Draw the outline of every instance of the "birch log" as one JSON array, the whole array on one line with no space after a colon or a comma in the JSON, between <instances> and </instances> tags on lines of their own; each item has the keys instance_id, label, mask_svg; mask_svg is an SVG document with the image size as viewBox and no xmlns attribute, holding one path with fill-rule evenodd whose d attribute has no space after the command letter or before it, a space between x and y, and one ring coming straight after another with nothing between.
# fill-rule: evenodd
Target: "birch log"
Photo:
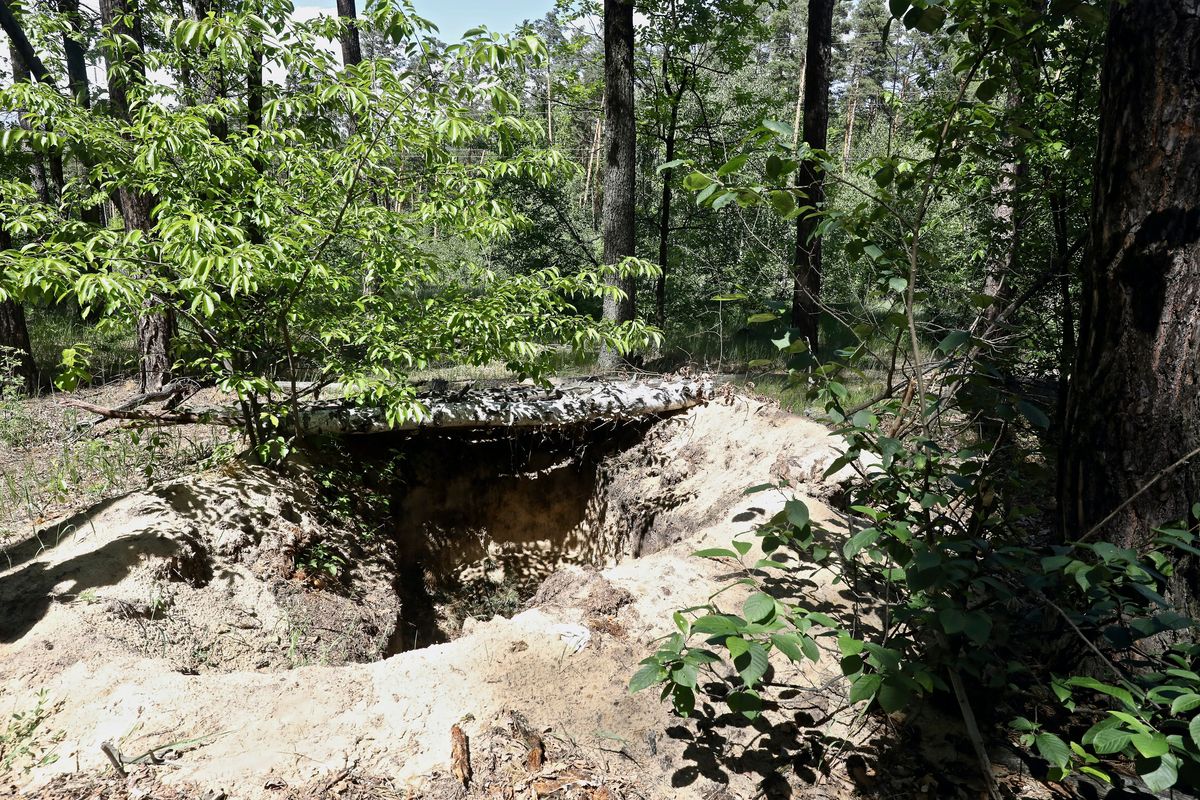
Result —
<instances>
[{"instance_id":1,"label":"birch log","mask_svg":"<svg viewBox=\"0 0 1200 800\"><path fill-rule=\"evenodd\" d=\"M703 403L713 397L713 383L708 380L644 380L561 383L549 388L521 385L450 391L418 397L419 405L406 420L390 426L382 409L340 400L301 403L299 429L306 435L367 434L428 429L482 429L564 427L591 423L624 421L680 411ZM213 424L237 427L241 420L235 408L178 409L170 411L102 407L71 398L63 403L109 418L136 421L159 425L182 424Z\"/></svg>"}]
</instances>

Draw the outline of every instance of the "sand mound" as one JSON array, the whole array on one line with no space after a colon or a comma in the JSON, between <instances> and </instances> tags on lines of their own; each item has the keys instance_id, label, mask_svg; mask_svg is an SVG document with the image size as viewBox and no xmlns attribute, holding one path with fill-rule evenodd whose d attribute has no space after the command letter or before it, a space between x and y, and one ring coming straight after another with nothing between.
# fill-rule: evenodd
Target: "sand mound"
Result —
<instances>
[{"instance_id":1,"label":"sand mound","mask_svg":"<svg viewBox=\"0 0 1200 800\"><path fill-rule=\"evenodd\" d=\"M715 791L756 785L803 754L763 736L762 727L733 719L679 720L651 691L629 696L625 684L654 641L671 630L671 611L703 602L730 579L729 566L689 556L696 548L719 545L783 507L782 492L741 493L747 486L787 478L812 496L835 443L820 426L749 399L697 408L656 425L634 445L606 458L595 473L606 528L617 538L598 568L566 565L544 581L526 608L508 619L467 620L459 639L381 659L399 611L387 547L364 553L340 592L318 590L295 574L294 553L316 537L331 536L304 478L248 468L184 479L108 502L8 551L10 563L0 575L0 715L30 708L44 690L47 712L35 737L55 758L39 765L17 762L3 785L29 796L69 796L84 774L99 776L109 763L99 745L109 741L127 761L148 752L113 796L168 796L178 789L212 797L405 796L452 797L461 792L452 771L452 725L468 736L474 773L470 796L645 797L716 797ZM836 691L796 699L774 722L804 714L828 721ZM805 585L812 600L835 605L845 602L816 572ZM825 659L808 674L779 677L819 685L836 672L836 659ZM814 519L836 529L830 510L810 502ZM530 732L543 743L545 763L532 763Z\"/></svg>"}]
</instances>

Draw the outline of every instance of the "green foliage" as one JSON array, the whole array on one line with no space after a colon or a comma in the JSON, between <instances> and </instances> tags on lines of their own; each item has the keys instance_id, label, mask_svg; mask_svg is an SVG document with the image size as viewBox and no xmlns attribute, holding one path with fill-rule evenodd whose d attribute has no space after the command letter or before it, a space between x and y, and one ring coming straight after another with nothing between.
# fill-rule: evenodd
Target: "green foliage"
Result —
<instances>
[{"instance_id":1,"label":"green foliage","mask_svg":"<svg viewBox=\"0 0 1200 800\"><path fill-rule=\"evenodd\" d=\"M340 582L344 579L347 562L346 557L335 549L330 543L323 539L312 544L296 554L294 561L297 569L301 569L311 578L326 581Z\"/></svg>"},{"instance_id":2,"label":"green foliage","mask_svg":"<svg viewBox=\"0 0 1200 800\"><path fill-rule=\"evenodd\" d=\"M56 747L65 734L61 731L46 730L46 724L62 707L62 702L52 702L45 689L38 693L36 704L27 710L13 712L7 720L4 729L0 731L0 776L8 775L18 767L24 772L54 763L58 758Z\"/></svg>"},{"instance_id":3,"label":"green foliage","mask_svg":"<svg viewBox=\"0 0 1200 800\"><path fill-rule=\"evenodd\" d=\"M462 43L434 50L421 20L404 4L372 5L361 21L363 32L384 38L398 54L343 70L319 44L333 20L289 23L284 9L271 6L266 16L231 11L194 20L163 17L161 48L145 55L164 68L182 70L202 59L207 68L244 73L255 50L268 68L286 70L297 91L268 83L259 120L250 119L245 97L197 101L181 81L176 102L163 102L156 93L171 89L132 84L129 121L82 108L43 86L19 84L0 92L0 109L23 111L28 127L6 129L1 143L9 152L63 150L89 165L88 175L72 177L63 193L86 205L114 192L146 197L152 209L148 226L129 219L126 231L64 221L11 180L1 194L23 200L4 206L3 226L29 245L0 253L5 290L27 300L76 301L86 316L133 323L150 305L170 309L180 320L175 352L184 370L240 398L246 430L263 454L279 450L278 434L299 397L291 381L307 376L320 385L339 382L351 398L383 406L394 423L422 413L405 375L434 363L504 364L521 376L544 377L559 345L585 351L608 345L623 353L655 341L644 323L602 324L578 313L576 303L619 291L604 281L614 271L648 277L654 268L636 260L581 270L542 269L525 274L503 274L467 256L447 257L439 241L491 242L530 222L492 191L498 181L518 177L544 188L569 176L574 166L559 151L539 145L540 126L520 116L518 98L505 86L545 56L538 38L473 31ZM65 354L63 387L87 377L84 348L74 347ZM459 156L469 146L490 154L481 160Z\"/></svg>"},{"instance_id":4,"label":"green foliage","mask_svg":"<svg viewBox=\"0 0 1200 800\"><path fill-rule=\"evenodd\" d=\"M1037 544L1028 531L1047 526L1030 487L1054 485L1039 448L1058 428L1052 411L1013 378L1053 363L1066 370L1070 352L1039 332L1023 333L1008 315L1026 315L1023 325L1070 325L1029 303L1047 279L1006 273L1006 280L1029 281L1027 295L963 294L961 288L1012 234L1001 218L970 220L995 240L966 262L946 221L961 217L964 196L996 203L998 165L1020 160L1050 181L1056 231L1049 270L1066 271L1077 249L1068 240L1086 203L1087 167L1078 160L1084 137L1076 112L1094 90L1093 42L1099 31L1088 4L1060 5L1018 16L969 3L917 2L891 3L891 12L906 28L930 35L956 62L927 101L909 112L913 140L844 169L831 153L792 147L790 125L766 119L712 167L690 158L672 164L697 204L725 214L764 208L786 221L812 215L827 243L837 241L877 304L848 326L856 340L828 354L813 354L789 371L844 441L844 453L827 471L855 470L847 492L851 526L842 542L813 529L797 500L732 547L703 551L697 556L737 560L753 593L738 612L719 601L675 614L677 632L643 663L630 688L660 685L682 715L696 707L696 683L729 682L730 709L754 717L762 702L750 703L774 654L800 661L820 637L835 637L851 700L895 712L963 681L986 688L1011 707L1035 704L1040 691L1092 726L1080 737L1018 715L1015 727L1061 778L1073 770L1104 776L1104 759L1123 754L1156 792L1175 785L1181 771L1200 767L1200 752L1190 734L1197 728L1195 621L1166 600L1175 564L1197 552L1191 530L1165 531L1144 550L1123 549L1076 530L1061 544ZM815 615L803 602L771 594L765 577L801 562L820 566L838 581L876 587L889 606L881 634L852 637L849 621ZM799 168L816 170L858 201L814 207L789 180ZM1072 90L1041 71L1037 60L1050 51L1081 81ZM864 402L851 399L850 384L873 374L884 376L882 392ZM1050 658L1045 642L1061 642L1092 659ZM774 342L785 359L805 348L787 332ZM1036 98L1033 114L1009 98ZM1014 329L1027 350L1005 346ZM1071 303L1068 279L1062 302Z\"/></svg>"}]
</instances>

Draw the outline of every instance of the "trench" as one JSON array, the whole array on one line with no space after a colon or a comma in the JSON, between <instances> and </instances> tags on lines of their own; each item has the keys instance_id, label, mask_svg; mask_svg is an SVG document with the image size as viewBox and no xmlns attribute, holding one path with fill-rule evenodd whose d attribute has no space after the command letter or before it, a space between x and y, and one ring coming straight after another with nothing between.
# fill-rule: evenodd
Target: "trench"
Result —
<instances>
[{"instance_id":1,"label":"trench","mask_svg":"<svg viewBox=\"0 0 1200 800\"><path fill-rule=\"evenodd\" d=\"M644 441L657 420L527 431L381 434L345 438L343 455L362 481L354 490L377 536L386 546L400 611L383 657L455 639L468 619L485 620L518 612L550 574L568 563L599 568L658 549L651 534L657 512L669 506L669 499L646 496L629 478L655 457Z\"/></svg>"}]
</instances>

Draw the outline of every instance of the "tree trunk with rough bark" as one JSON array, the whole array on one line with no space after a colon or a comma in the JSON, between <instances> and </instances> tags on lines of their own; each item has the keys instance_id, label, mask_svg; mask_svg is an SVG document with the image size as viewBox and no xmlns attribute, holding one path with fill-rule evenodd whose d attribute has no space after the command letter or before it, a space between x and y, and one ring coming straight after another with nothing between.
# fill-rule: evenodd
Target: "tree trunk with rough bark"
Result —
<instances>
[{"instance_id":1,"label":"tree trunk with rough bark","mask_svg":"<svg viewBox=\"0 0 1200 800\"><path fill-rule=\"evenodd\" d=\"M605 165L602 222L604 264L616 264L635 253L635 224L634 211L635 169L634 46L633 3L628 0L604 0L605 88ZM609 281L624 291L624 298L604 298L603 316L606 321L621 322L632 320L636 314L636 282L632 279L613 278ZM606 349L601 355L601 366L608 368L615 367L619 360L617 353Z\"/></svg>"},{"instance_id":2,"label":"tree trunk with rough bark","mask_svg":"<svg viewBox=\"0 0 1200 800\"><path fill-rule=\"evenodd\" d=\"M1193 0L1133 0L1113 5L1101 84L1099 142L1091 224L1091 248L1083 270L1081 328L1068 405L1061 504L1066 538L1073 539L1096 527L1095 536L1123 546L1144 545L1155 527L1188 517L1200 494L1200 436L1200 166L1200 135L1195 122L1200 103L1200 6ZM1198 570L1195 562L1182 565L1173 581L1176 602L1195 610Z\"/></svg>"},{"instance_id":3,"label":"tree trunk with rough bark","mask_svg":"<svg viewBox=\"0 0 1200 800\"><path fill-rule=\"evenodd\" d=\"M337 0L336 4L338 17L349 24L341 34L340 39L344 66L348 67L360 64L362 60L360 38L357 22L357 17L355 0Z\"/></svg>"},{"instance_id":4,"label":"tree trunk with rough bark","mask_svg":"<svg viewBox=\"0 0 1200 800\"><path fill-rule=\"evenodd\" d=\"M130 104L129 89L146 81L140 10L134 0L99 0L102 24L110 26L125 44L117 54L110 51L106 56L110 102L116 115L127 122L130 118ZM141 392L157 391L169 380L172 361L171 343L175 330L174 311L156 301L150 301L136 327L140 359L139 384ZM117 201L126 231L138 230L148 234L153 228L152 210L154 201L152 195L121 186L117 193Z\"/></svg>"},{"instance_id":5,"label":"tree trunk with rough bark","mask_svg":"<svg viewBox=\"0 0 1200 800\"><path fill-rule=\"evenodd\" d=\"M829 106L830 66L832 51L832 20L834 0L809 0L809 10L805 70L803 141L811 148L824 150L827 145ZM815 354L818 347L822 272L821 257L821 237L816 235L818 219L814 211L807 211L797 219L792 298L791 323L808 343L810 351ZM797 185L807 198L803 203L818 209L824 200L824 177L818 166L810 160L804 160L797 178Z\"/></svg>"}]
</instances>

